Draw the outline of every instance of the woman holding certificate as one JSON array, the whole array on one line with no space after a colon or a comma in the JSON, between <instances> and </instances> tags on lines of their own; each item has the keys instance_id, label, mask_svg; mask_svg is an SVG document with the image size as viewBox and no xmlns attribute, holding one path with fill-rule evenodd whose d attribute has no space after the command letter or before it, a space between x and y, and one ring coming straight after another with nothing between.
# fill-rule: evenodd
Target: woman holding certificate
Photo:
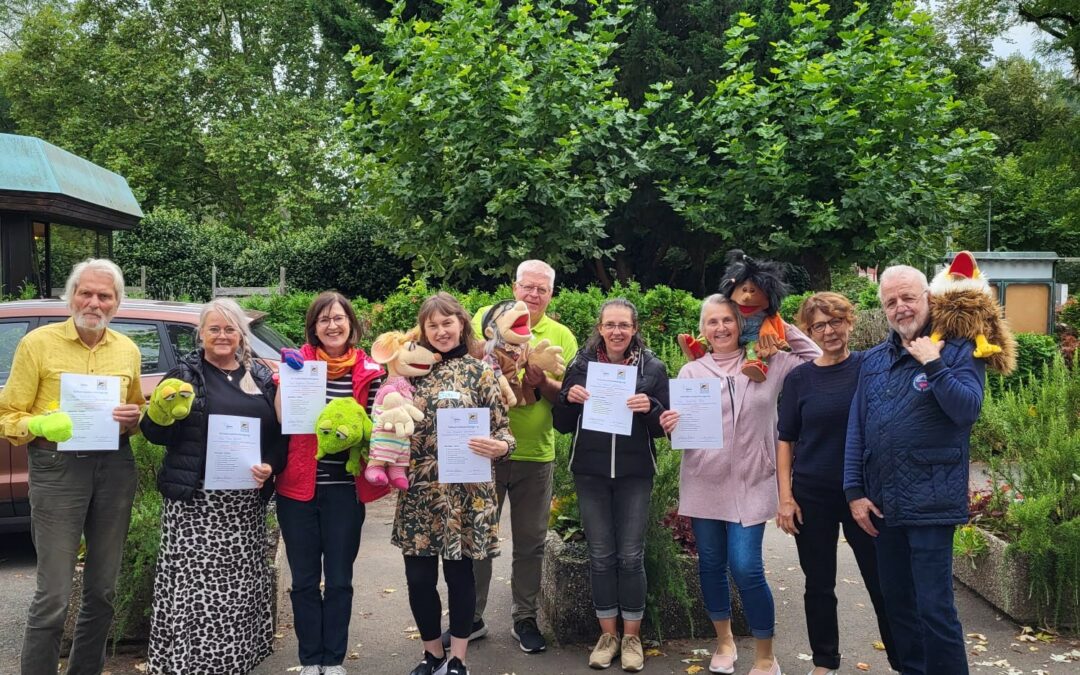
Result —
<instances>
[{"instance_id":1,"label":"woman holding certificate","mask_svg":"<svg viewBox=\"0 0 1080 675\"><path fill-rule=\"evenodd\" d=\"M233 300L216 299L203 306L198 330L201 346L170 370L154 392L140 425L147 439L167 448L157 483L164 499L161 520L161 544L157 561L148 658L149 672L157 674L206 673L247 673L272 652L271 579L266 557L266 504L274 489L271 477L285 467L285 449L274 405L276 387L268 367L252 359L246 315Z\"/></svg>"},{"instance_id":2,"label":"woman holding certificate","mask_svg":"<svg viewBox=\"0 0 1080 675\"><path fill-rule=\"evenodd\" d=\"M843 465L849 409L856 390L862 354L849 352L848 342L856 316L852 305L842 294L819 292L804 300L797 313L798 326L807 331L822 350L822 355L795 368L784 382L779 406L777 473L780 502L775 521L782 530L795 536L801 567L806 577L804 606L814 668L810 675L836 674L841 662L836 594L837 540L840 528L854 554L878 619L879 631L894 670L900 671L893 654L893 640L883 605L873 539L854 521L843 488Z\"/></svg>"},{"instance_id":3,"label":"woman holding certificate","mask_svg":"<svg viewBox=\"0 0 1080 675\"><path fill-rule=\"evenodd\" d=\"M426 377L416 379L413 403L424 415L412 437L409 488L399 494L391 542L402 549L411 608L425 651L423 660L411 671L411 675L467 675L465 659L475 606L475 586L472 561L495 555L498 551L496 494L490 462L509 456L515 445L508 418L492 368L468 354L473 338L470 317L455 297L441 291L425 300L418 314L422 345L442 355ZM451 640L449 656L444 651L441 638L441 603L436 584L440 557L447 586ZM477 458L488 463L485 475L472 477L480 482L465 482ZM467 433L470 428L479 430L475 436Z\"/></svg>"},{"instance_id":4,"label":"woman holding certificate","mask_svg":"<svg viewBox=\"0 0 1080 675\"><path fill-rule=\"evenodd\" d=\"M755 645L755 659L750 675L777 675L781 670L772 652L776 609L763 571L762 544L765 522L775 516L778 503L775 460L776 446L777 401L785 376L799 364L821 355L817 346L798 329L785 324L786 337L792 353L778 352L769 358L769 374L765 382L754 382L741 372L747 356L739 341L743 320L736 304L723 295L714 293L703 301L699 329L709 344L711 352L681 368L678 378L715 378L724 389L721 406L723 435L715 447L684 451L681 465L679 513L691 518L699 555L699 571L705 604L719 641L708 669L713 673L733 673L738 656L731 630L728 570L736 582ZM668 410L661 415L661 425L670 434L679 424L679 410Z\"/></svg>"},{"instance_id":5,"label":"woman holding certificate","mask_svg":"<svg viewBox=\"0 0 1080 675\"><path fill-rule=\"evenodd\" d=\"M594 668L607 668L619 654L623 670L640 671L645 665L639 630L645 609L646 581L644 566L644 544L656 458L653 438L665 435L659 421L668 404L668 376L665 365L646 348L638 330L638 314L633 304L621 297L604 302L592 335L567 369L553 417L556 431L574 434L570 468L573 473L583 528L589 546L592 599L602 633L590 656L589 665ZM633 413L629 435L589 430L583 422L583 411L590 394L586 386L591 364L613 364L636 368L636 386L623 405ZM616 622L621 614L624 632L620 642Z\"/></svg>"},{"instance_id":6,"label":"woman holding certificate","mask_svg":"<svg viewBox=\"0 0 1080 675\"><path fill-rule=\"evenodd\" d=\"M358 552L365 515L365 503L389 493L389 487L376 488L361 477L347 473L345 453L316 459L317 441L312 420L294 426L286 415L282 421L289 439L287 467L276 481L278 518L292 577L291 598L301 675L344 675L353 598L353 566ZM370 413L375 391L383 380L384 369L357 346L361 328L350 300L336 291L319 293L305 312L305 343L299 350L283 349L280 394L283 410L289 407L284 399L300 397L313 404L315 414L332 400L351 396ZM321 377L303 388L290 383L311 371Z\"/></svg>"}]
</instances>

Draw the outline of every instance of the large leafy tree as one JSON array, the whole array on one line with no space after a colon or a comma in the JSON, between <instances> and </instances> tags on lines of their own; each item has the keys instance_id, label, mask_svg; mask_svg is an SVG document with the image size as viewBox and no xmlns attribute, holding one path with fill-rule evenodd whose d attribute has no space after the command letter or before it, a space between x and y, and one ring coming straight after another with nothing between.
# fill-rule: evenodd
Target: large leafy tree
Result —
<instances>
[{"instance_id":1,"label":"large leafy tree","mask_svg":"<svg viewBox=\"0 0 1080 675\"><path fill-rule=\"evenodd\" d=\"M680 102L681 120L664 128L661 141L674 150L673 179L664 186L665 197L692 227L716 234L730 244L778 256L796 256L808 270L813 288L829 288L829 266L850 262L874 262L942 249L954 219L974 201L965 192L969 172L983 164L992 148L992 134L958 128L953 121L959 104L951 95L950 73L934 67L926 51L933 35L928 16L914 11L911 3L898 4L891 22L881 28L864 21L862 9L842 19L838 45L830 45L827 6L817 0L791 3L792 39L778 42L770 53L767 75L760 75L746 56L756 40L754 19L745 15L727 32L725 73L708 95L698 101L687 95Z\"/></svg>"},{"instance_id":2,"label":"large leafy tree","mask_svg":"<svg viewBox=\"0 0 1080 675\"><path fill-rule=\"evenodd\" d=\"M1068 53L1076 70L1080 72L1080 4L1073 0L1031 0L1018 3L1018 11L1021 18L1036 25L1054 39L1052 45L1056 50Z\"/></svg>"},{"instance_id":3,"label":"large leafy tree","mask_svg":"<svg viewBox=\"0 0 1080 675\"><path fill-rule=\"evenodd\" d=\"M212 6L180 0L110 2L105 0L79 0L73 4L43 3L23 18L13 37L16 48L0 60L0 86L10 101L10 114L19 132L39 136L127 176L145 207L171 206L264 233L339 217L348 207L348 175L341 167L340 107L348 97L347 73L330 41L321 39L320 16L309 1L225 0Z\"/></svg>"},{"instance_id":4,"label":"large leafy tree","mask_svg":"<svg viewBox=\"0 0 1080 675\"><path fill-rule=\"evenodd\" d=\"M390 17L380 25L385 61L358 49L350 55L358 87L347 124L355 144L364 198L388 223L384 240L418 269L442 278L464 279L476 272L505 277L522 258L537 256L564 270L601 260L614 247L605 241L605 219L612 209L627 200L636 178L647 169L640 148L646 133L646 114L659 106L660 89L638 110L614 92L615 73L608 64L630 6L597 0L588 19L579 23L570 1L521 2L504 11L499 1L444 0L437 20L403 19L404 3L397 3Z\"/></svg>"}]
</instances>

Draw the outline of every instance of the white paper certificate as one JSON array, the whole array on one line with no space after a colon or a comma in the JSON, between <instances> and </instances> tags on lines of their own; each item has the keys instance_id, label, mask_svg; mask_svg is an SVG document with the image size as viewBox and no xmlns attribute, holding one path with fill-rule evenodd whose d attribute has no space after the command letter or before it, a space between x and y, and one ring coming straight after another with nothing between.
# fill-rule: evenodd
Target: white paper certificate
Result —
<instances>
[{"instance_id":1,"label":"white paper certificate","mask_svg":"<svg viewBox=\"0 0 1080 675\"><path fill-rule=\"evenodd\" d=\"M699 379L671 379L669 383L670 409L679 412L679 421L671 435L671 448L678 449L723 448L723 425L722 396L724 381L720 378L701 378Z\"/></svg>"},{"instance_id":2,"label":"white paper certificate","mask_svg":"<svg viewBox=\"0 0 1080 675\"><path fill-rule=\"evenodd\" d=\"M492 464L490 459L477 454L468 448L467 442L472 437L490 437L490 410L486 408L445 408L436 410L436 422L438 465L438 482L443 483L467 483L488 482L492 480Z\"/></svg>"},{"instance_id":3,"label":"white paper certificate","mask_svg":"<svg viewBox=\"0 0 1080 675\"><path fill-rule=\"evenodd\" d=\"M208 418L206 469L204 480L204 490L227 490L254 489L258 486L251 472L252 467L262 462L260 450L260 418L210 414Z\"/></svg>"},{"instance_id":4,"label":"white paper certificate","mask_svg":"<svg viewBox=\"0 0 1080 675\"><path fill-rule=\"evenodd\" d=\"M588 366L585 389L589 392L589 397L584 404L581 422L582 428L597 431L629 436L632 432L633 413L627 405L627 400L636 393L637 367L633 366L590 362Z\"/></svg>"},{"instance_id":5,"label":"white paper certificate","mask_svg":"<svg viewBox=\"0 0 1080 675\"><path fill-rule=\"evenodd\" d=\"M68 414L72 420L73 430L71 439L58 443L58 451L108 451L119 449L120 425L112 416L113 410L121 403L120 378L115 376L87 375L64 373L60 377L60 410ZM136 381L130 386L140 386Z\"/></svg>"},{"instance_id":6,"label":"white paper certificate","mask_svg":"<svg viewBox=\"0 0 1080 675\"><path fill-rule=\"evenodd\" d=\"M304 361L302 369L296 370L284 364L279 368L282 418L282 434L313 434L318 416L326 405L327 363L323 360Z\"/></svg>"}]
</instances>

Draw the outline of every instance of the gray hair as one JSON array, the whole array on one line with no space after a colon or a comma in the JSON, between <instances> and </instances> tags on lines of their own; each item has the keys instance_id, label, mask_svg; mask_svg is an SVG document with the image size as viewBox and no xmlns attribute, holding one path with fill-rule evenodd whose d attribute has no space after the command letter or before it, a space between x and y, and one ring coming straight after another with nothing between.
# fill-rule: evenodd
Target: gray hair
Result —
<instances>
[{"instance_id":1,"label":"gray hair","mask_svg":"<svg viewBox=\"0 0 1080 675\"><path fill-rule=\"evenodd\" d=\"M532 273L541 274L547 277L552 287L554 287L556 274L554 269L544 261L536 259L532 259L521 262L516 270L515 281L520 282L526 273Z\"/></svg>"},{"instance_id":2,"label":"gray hair","mask_svg":"<svg viewBox=\"0 0 1080 675\"><path fill-rule=\"evenodd\" d=\"M86 272L96 272L110 275L112 277L117 306L124 300L124 291L125 285L122 271L114 262L103 258L89 258L74 265L65 283L65 289L61 299L71 307L79 281Z\"/></svg>"},{"instance_id":3,"label":"gray hair","mask_svg":"<svg viewBox=\"0 0 1080 675\"><path fill-rule=\"evenodd\" d=\"M699 334L704 334L704 320L706 311L708 307L713 305L722 306L726 305L731 309L736 319L737 326L741 335L744 327L744 319L736 303L721 293L716 293L706 297L702 302L699 318L698 330Z\"/></svg>"},{"instance_id":4,"label":"gray hair","mask_svg":"<svg viewBox=\"0 0 1080 675\"><path fill-rule=\"evenodd\" d=\"M908 265L894 265L886 268L880 275L878 281L878 289L877 293L879 301L883 303L883 294L882 289L887 281L895 277L909 277L913 278L920 283L922 290L928 290L929 286L928 281L924 273L918 269Z\"/></svg>"},{"instance_id":5,"label":"gray hair","mask_svg":"<svg viewBox=\"0 0 1080 675\"><path fill-rule=\"evenodd\" d=\"M241 390L248 394L254 395L262 393L251 376L252 355L249 325L251 321L244 311L234 300L227 298L216 298L203 305L200 314L198 328L200 338L211 313L216 312L222 316L227 324L237 329L240 337L240 341L235 358L245 369L245 374L240 383Z\"/></svg>"}]
</instances>

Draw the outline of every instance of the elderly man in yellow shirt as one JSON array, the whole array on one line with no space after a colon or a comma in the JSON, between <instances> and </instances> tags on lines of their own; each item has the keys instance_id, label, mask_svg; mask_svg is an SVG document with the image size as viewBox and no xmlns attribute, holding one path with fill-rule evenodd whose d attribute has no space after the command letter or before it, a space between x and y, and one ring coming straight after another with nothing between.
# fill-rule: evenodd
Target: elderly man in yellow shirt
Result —
<instances>
[{"instance_id":1,"label":"elderly man in yellow shirt","mask_svg":"<svg viewBox=\"0 0 1080 675\"><path fill-rule=\"evenodd\" d=\"M13 444L28 444L32 536L37 554L37 589L29 610L21 660L21 675L55 675L58 669L60 645L81 537L86 541L82 601L68 664L68 675L100 674L104 666L106 640L114 613L112 603L136 485L136 469L127 435L136 432L143 402L140 380L140 351L128 337L107 328L123 297L124 282L121 270L109 260L91 259L76 265L67 281L64 295L73 316L64 322L43 326L27 334L17 347L9 379L0 394L0 431ZM121 399L111 415L120 427L119 451L58 452L57 443L72 436L72 421L65 413L52 410L60 398L60 375L65 373L119 377Z\"/></svg>"}]
</instances>

